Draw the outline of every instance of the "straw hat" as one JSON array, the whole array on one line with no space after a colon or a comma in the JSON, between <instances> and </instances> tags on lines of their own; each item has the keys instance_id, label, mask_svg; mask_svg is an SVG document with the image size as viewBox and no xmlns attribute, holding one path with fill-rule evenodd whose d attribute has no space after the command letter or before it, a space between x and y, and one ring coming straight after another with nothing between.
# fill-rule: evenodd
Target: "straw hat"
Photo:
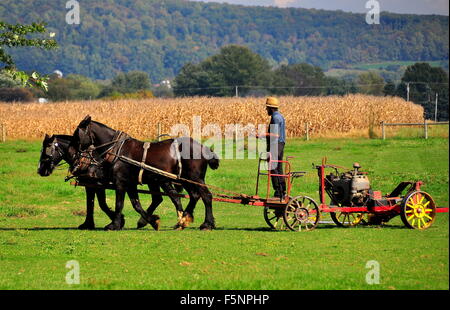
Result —
<instances>
[{"instance_id":1,"label":"straw hat","mask_svg":"<svg viewBox=\"0 0 450 310\"><path fill-rule=\"evenodd\" d=\"M277 98L273 97L268 97L266 100L266 107L279 108L279 102Z\"/></svg>"}]
</instances>

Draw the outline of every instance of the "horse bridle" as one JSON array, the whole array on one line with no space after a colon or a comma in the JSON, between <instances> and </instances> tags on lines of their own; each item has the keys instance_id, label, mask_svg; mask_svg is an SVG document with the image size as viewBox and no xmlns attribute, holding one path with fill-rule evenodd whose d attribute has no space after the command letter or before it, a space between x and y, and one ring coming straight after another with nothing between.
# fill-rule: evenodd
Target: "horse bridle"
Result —
<instances>
[{"instance_id":1,"label":"horse bridle","mask_svg":"<svg viewBox=\"0 0 450 310\"><path fill-rule=\"evenodd\" d=\"M54 161L54 155L55 151L61 158L64 158L64 153L58 143L57 138L56 139L55 137L53 142L51 142L50 146L45 147L45 148L44 152L47 157L43 160L46 161ZM63 164L59 164L55 166L59 166Z\"/></svg>"}]
</instances>

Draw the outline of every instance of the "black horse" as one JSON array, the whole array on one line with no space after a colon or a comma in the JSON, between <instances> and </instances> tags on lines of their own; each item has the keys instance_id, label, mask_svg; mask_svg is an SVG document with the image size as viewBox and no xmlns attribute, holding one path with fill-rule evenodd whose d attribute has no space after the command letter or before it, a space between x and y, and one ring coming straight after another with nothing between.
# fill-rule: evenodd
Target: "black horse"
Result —
<instances>
[{"instance_id":1,"label":"black horse","mask_svg":"<svg viewBox=\"0 0 450 310\"><path fill-rule=\"evenodd\" d=\"M86 221L77 228L84 230L91 230L95 229L94 214L94 202L96 195L100 208L112 221L115 215L114 211L110 209L106 202L106 196L104 186L109 184L108 176L105 171L97 169L93 170L87 172L77 176L78 180L84 184L93 185L95 186L85 186L86 196ZM73 136L65 135L54 135L50 136L46 134L43 141L37 173L44 177L51 175L54 170L63 160L69 164L70 170L74 170L76 165L76 161L69 153L69 146L73 139ZM158 184L149 184L149 189L153 190L151 209L155 209L162 201L162 195L158 194L159 190ZM175 189L170 186L162 188L169 196L175 192ZM177 207L181 208L181 203L177 196L171 196L172 200ZM141 219L138 223L138 229L147 225L147 221ZM159 218L155 215L155 220L152 226L157 230L159 222ZM125 224L125 220L123 215L121 215L121 229ZM180 219L182 214L182 208L178 214Z\"/></svg>"},{"instance_id":2,"label":"black horse","mask_svg":"<svg viewBox=\"0 0 450 310\"><path fill-rule=\"evenodd\" d=\"M37 171L39 175L46 177L50 175L63 159L70 165L74 165L72 158L69 154L68 149L73 137L68 135L54 135L50 136L46 134L43 141L39 163ZM95 229L94 214L94 205L95 197L96 195L100 207L111 220L114 218L114 212L107 205L106 200L105 189L89 187L85 187L86 195L86 218L83 224L78 227L80 229ZM89 178L84 178L82 182L89 183L95 181ZM121 219L121 227L126 223L123 217Z\"/></svg>"},{"instance_id":3,"label":"black horse","mask_svg":"<svg viewBox=\"0 0 450 310\"><path fill-rule=\"evenodd\" d=\"M141 170L140 166L131 164L123 159L123 157L139 162L143 161L145 164L173 175L178 175L179 179L175 180L188 192L190 199L189 203L178 222L176 227L185 228L194 220L193 214L197 202L201 198L205 206L205 221L201 224L200 229L205 230L215 229L215 224L212 209L212 195L204 184L207 168L217 169L219 165L219 158L209 148L187 137L167 140L151 144L144 159L144 142L132 138L127 135L121 140L121 132L114 130L103 124L92 120L88 115L78 126L74 133L70 151L73 156L84 152L93 146L95 151L102 159L101 165L110 171L112 181L116 190L115 219L105 228L113 230L120 230L120 217L122 213L125 195L127 193L135 210L139 213L144 220L151 224L155 221L153 213L157 206L153 204L145 211L140 204L137 188L140 172L142 184L158 184L163 188L169 186L174 180L164 175L157 173Z\"/></svg>"}]
</instances>

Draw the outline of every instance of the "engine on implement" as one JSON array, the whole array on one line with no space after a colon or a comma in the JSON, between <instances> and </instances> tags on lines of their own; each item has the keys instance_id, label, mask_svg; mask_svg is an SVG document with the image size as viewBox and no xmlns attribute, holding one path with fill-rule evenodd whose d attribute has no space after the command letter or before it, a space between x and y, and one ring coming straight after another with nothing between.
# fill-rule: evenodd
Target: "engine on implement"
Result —
<instances>
[{"instance_id":1,"label":"engine on implement","mask_svg":"<svg viewBox=\"0 0 450 310\"><path fill-rule=\"evenodd\" d=\"M367 177L367 173L358 171L361 167L357 162L352 165L354 169L340 174L336 168L336 174L332 173L325 176L325 189L330 197L332 198L332 204L350 206L365 206L370 199L370 194L371 190L369 178Z\"/></svg>"}]
</instances>

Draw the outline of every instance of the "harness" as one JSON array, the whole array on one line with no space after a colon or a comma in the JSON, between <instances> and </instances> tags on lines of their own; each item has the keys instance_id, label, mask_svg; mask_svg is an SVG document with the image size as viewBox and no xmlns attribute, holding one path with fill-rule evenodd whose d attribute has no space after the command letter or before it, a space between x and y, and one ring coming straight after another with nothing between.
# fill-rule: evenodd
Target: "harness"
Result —
<instances>
[{"instance_id":1,"label":"harness","mask_svg":"<svg viewBox=\"0 0 450 310\"><path fill-rule=\"evenodd\" d=\"M119 159L118 155L121 151L124 144L130 137L130 136L122 131L117 131L114 136L112 141L102 144L98 146L94 146L94 138L89 131L89 136L91 141L91 145L85 150L79 150L79 158L73 168L72 173L72 177L76 175L79 176L83 176L83 173L87 171L90 166L95 166L99 169L102 169L103 162L107 162L113 164ZM95 151L108 145L112 145L104 151L95 156L94 153ZM106 154L105 158L102 157Z\"/></svg>"},{"instance_id":2,"label":"harness","mask_svg":"<svg viewBox=\"0 0 450 310\"><path fill-rule=\"evenodd\" d=\"M79 153L80 158L73 172L86 171L91 165L96 166L101 169L101 165L106 162L112 165L119 159L130 164L140 167L138 178L138 184L142 186L144 170L149 170L157 174L165 176L174 179L181 179L182 168L181 155L179 149L179 144L175 138L172 146L175 150L175 157L178 167L177 175L167 172L165 172L156 168L149 169L150 166L146 165L146 160L148 152L151 146L151 142L144 142L143 147L143 153L141 161L139 162L127 157L120 155L125 142L131 138L129 135L122 131L117 131L111 141L94 147L94 138L89 129L89 136L92 144L85 150L81 150ZM108 145L112 145L109 148L95 156L93 152ZM96 159L100 157L100 161Z\"/></svg>"},{"instance_id":3,"label":"harness","mask_svg":"<svg viewBox=\"0 0 450 310\"><path fill-rule=\"evenodd\" d=\"M176 158L178 165L178 171L177 178L179 179L181 176L182 170L182 166L181 155L179 149L179 144L177 139L174 139L173 146L175 148L175 152Z\"/></svg>"},{"instance_id":4,"label":"harness","mask_svg":"<svg viewBox=\"0 0 450 310\"><path fill-rule=\"evenodd\" d=\"M113 164L119 159L118 155L120 155L123 146L126 140L130 139L131 137L126 133L122 131L117 131L114 137L113 136L113 141L106 143L101 146L96 147L99 148L108 145L108 143L113 143L113 145L105 151L98 156L102 157L105 153L107 155L106 156L104 160L110 163L111 164Z\"/></svg>"},{"instance_id":5,"label":"harness","mask_svg":"<svg viewBox=\"0 0 450 310\"><path fill-rule=\"evenodd\" d=\"M144 151L143 154L140 167L141 167L140 172L139 170L138 181L139 185L142 185L142 178L144 170L144 165L146 160L148 149L149 149L151 145L149 142L145 142L143 146Z\"/></svg>"},{"instance_id":6,"label":"harness","mask_svg":"<svg viewBox=\"0 0 450 310\"><path fill-rule=\"evenodd\" d=\"M151 146L151 142L145 142L143 145L144 152L143 153L142 159L139 165L140 169L138 177L138 181L139 185L143 185L142 180L143 174L145 170L149 170L148 167L149 167L146 163L147 153ZM175 151L175 157L177 161L178 168L178 172L176 176L177 180L181 177L182 169L181 154L180 154L178 141L175 138L174 141L172 145L174 147ZM166 176L168 175L172 178L173 178L173 174L168 173ZM161 171L154 171L158 174L161 174ZM125 161L128 161L123 159L126 158L121 156L120 158ZM127 162L131 163L130 161ZM137 163L132 163L135 164Z\"/></svg>"}]
</instances>

